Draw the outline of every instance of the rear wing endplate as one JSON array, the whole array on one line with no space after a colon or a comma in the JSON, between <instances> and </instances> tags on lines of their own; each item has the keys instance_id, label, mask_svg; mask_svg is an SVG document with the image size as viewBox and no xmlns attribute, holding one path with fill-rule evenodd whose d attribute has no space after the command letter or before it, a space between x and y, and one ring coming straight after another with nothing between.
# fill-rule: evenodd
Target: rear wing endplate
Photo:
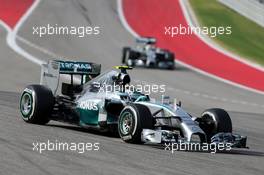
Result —
<instances>
[{"instance_id":1,"label":"rear wing endplate","mask_svg":"<svg viewBox=\"0 0 264 175\"><path fill-rule=\"evenodd\" d=\"M99 64L88 62L65 61L59 60L51 60L46 64L42 64L41 69L41 77L40 84L48 86L52 91L54 95L55 94L57 90L59 83L61 73L62 74L70 75L70 80L72 85L74 81L74 79L73 75L80 75L81 77L82 78L77 80L82 84L86 81L86 76L89 76L94 77L100 74L101 70L101 65Z\"/></svg>"}]
</instances>

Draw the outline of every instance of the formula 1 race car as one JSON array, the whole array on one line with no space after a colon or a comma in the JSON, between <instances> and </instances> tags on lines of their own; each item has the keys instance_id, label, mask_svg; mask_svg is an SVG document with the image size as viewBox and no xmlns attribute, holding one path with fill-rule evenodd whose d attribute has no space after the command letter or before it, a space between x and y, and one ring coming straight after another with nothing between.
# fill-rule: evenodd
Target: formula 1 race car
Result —
<instances>
[{"instance_id":1,"label":"formula 1 race car","mask_svg":"<svg viewBox=\"0 0 264 175\"><path fill-rule=\"evenodd\" d=\"M227 112L222 109L215 108L207 110L199 117L193 117L181 107L181 104L173 103L169 102L168 98L164 97L161 102L152 101L149 96L144 94L133 88L129 88L131 80L127 70L132 68L125 66L119 66L107 72L100 74L100 65L98 64L83 62L61 61L49 61L48 64L43 65L41 77L41 85L30 85L26 87L22 93L20 101L20 110L24 121L35 124L45 124L52 120L67 122L83 127L94 128L102 131L111 132L118 132L122 140L129 143L147 143L158 144L170 142L178 143L179 141L189 143L195 142L202 143L230 143L234 147L245 148L247 137L238 135L232 133L232 122ZM61 74L66 74L70 75L71 79L70 83L62 83L60 92L58 92L59 83ZM73 79L80 75L81 79Z\"/></svg>"},{"instance_id":2,"label":"formula 1 race car","mask_svg":"<svg viewBox=\"0 0 264 175\"><path fill-rule=\"evenodd\" d=\"M132 67L139 66L154 68L169 69L173 70L175 67L175 62L174 53L173 53L168 50L162 49L155 46L156 42L156 38L146 37L144 38L137 38L135 42L139 45L135 48L125 47L123 48L122 57L122 64L125 64Z\"/></svg>"}]
</instances>

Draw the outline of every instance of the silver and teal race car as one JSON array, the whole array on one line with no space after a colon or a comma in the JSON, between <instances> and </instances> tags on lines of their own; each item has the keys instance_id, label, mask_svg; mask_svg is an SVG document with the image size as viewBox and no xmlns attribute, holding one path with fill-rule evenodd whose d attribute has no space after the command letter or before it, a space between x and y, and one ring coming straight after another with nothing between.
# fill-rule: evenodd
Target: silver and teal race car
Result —
<instances>
[{"instance_id":1,"label":"silver and teal race car","mask_svg":"<svg viewBox=\"0 0 264 175\"><path fill-rule=\"evenodd\" d=\"M114 69L101 74L100 72L101 66L98 64L83 62L61 61L56 60L42 66L41 85L30 85L26 87L22 93L20 101L20 109L23 120L29 123L40 124L45 124L52 120L61 121L78 125L82 127L93 128L103 131L110 132L117 132L123 141L131 143L153 143L158 144L170 142L177 143L180 141L187 143L195 142L204 143L230 143L234 147L245 148L247 137L238 135L232 133L232 123L228 114L225 110L217 108L206 110L201 116L197 117L192 116L182 108L180 104L172 103L167 100L163 100L159 102L152 101L149 96L144 94L136 89L128 88L131 80L127 70L132 68L125 66L119 66ZM68 75L71 80L67 83L60 83L62 74ZM78 80L76 76L80 77Z\"/></svg>"},{"instance_id":2,"label":"silver and teal race car","mask_svg":"<svg viewBox=\"0 0 264 175\"><path fill-rule=\"evenodd\" d=\"M140 67L155 68L173 70L175 69L175 57L174 53L166 49L161 49L163 48L156 47L156 39L152 37L144 37L142 38L137 38L136 40L137 46L133 48L134 47L123 47L122 56L122 64L123 64L134 67Z\"/></svg>"}]
</instances>

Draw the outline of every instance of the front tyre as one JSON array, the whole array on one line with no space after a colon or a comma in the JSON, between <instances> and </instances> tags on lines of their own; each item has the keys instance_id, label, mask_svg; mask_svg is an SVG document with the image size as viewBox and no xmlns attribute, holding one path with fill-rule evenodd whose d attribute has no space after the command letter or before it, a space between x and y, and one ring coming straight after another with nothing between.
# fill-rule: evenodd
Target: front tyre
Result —
<instances>
[{"instance_id":1,"label":"front tyre","mask_svg":"<svg viewBox=\"0 0 264 175\"><path fill-rule=\"evenodd\" d=\"M141 134L143 129L153 129L154 125L154 120L150 111L146 106L139 104L130 104L123 109L120 114L118 122L118 131L120 136L125 142L132 143L141 143Z\"/></svg>"},{"instance_id":2,"label":"front tyre","mask_svg":"<svg viewBox=\"0 0 264 175\"><path fill-rule=\"evenodd\" d=\"M206 110L202 113L201 118L196 119L199 123L200 128L205 132L207 136L207 140L209 141L213 135L223 132L224 133L232 133L232 123L231 119L229 115L225 110L218 108L214 108Z\"/></svg>"},{"instance_id":3,"label":"front tyre","mask_svg":"<svg viewBox=\"0 0 264 175\"><path fill-rule=\"evenodd\" d=\"M22 115L22 119L26 122L36 124L45 124L49 122L49 118L52 112L53 107L54 103L54 98L52 93L51 90L44 86L40 85L30 85L26 87L22 93L20 100L20 111Z\"/></svg>"}]
</instances>

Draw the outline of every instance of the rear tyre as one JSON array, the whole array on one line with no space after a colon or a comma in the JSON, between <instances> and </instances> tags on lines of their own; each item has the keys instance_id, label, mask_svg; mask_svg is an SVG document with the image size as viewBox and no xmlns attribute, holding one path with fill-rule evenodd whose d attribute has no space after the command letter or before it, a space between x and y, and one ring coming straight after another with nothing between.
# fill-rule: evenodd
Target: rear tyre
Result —
<instances>
[{"instance_id":1,"label":"rear tyre","mask_svg":"<svg viewBox=\"0 0 264 175\"><path fill-rule=\"evenodd\" d=\"M210 141L211 137L216 134L219 133L223 132L226 133L232 133L232 123L231 119L229 115L225 110L218 108L214 108L206 110L202 113L201 118L196 119L199 123L200 128L206 133L207 137L207 141Z\"/></svg>"},{"instance_id":2,"label":"rear tyre","mask_svg":"<svg viewBox=\"0 0 264 175\"><path fill-rule=\"evenodd\" d=\"M141 143L141 134L143 129L153 129L154 127L154 120L150 111L146 106L139 104L130 104L123 109L120 114L118 122L118 131L120 136L123 141L130 143Z\"/></svg>"},{"instance_id":3,"label":"rear tyre","mask_svg":"<svg viewBox=\"0 0 264 175\"><path fill-rule=\"evenodd\" d=\"M54 98L52 93L51 90L44 86L40 85L30 85L26 87L22 93L20 100L20 111L22 115L22 119L26 122L36 124L45 124L49 122L49 118L52 112L54 103Z\"/></svg>"},{"instance_id":4,"label":"rear tyre","mask_svg":"<svg viewBox=\"0 0 264 175\"><path fill-rule=\"evenodd\" d=\"M171 62L169 68L168 66L168 70L175 70L175 63L173 62Z\"/></svg>"}]
</instances>

